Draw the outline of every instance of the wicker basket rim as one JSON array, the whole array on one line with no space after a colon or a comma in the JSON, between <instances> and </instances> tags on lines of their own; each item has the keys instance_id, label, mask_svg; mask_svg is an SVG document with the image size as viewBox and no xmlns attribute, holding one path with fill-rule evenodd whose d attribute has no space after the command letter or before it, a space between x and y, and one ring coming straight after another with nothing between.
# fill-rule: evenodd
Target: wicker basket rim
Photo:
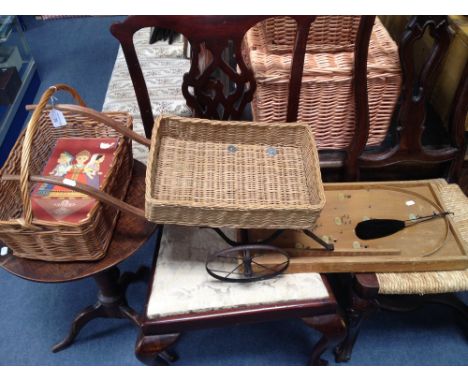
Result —
<instances>
[{"instance_id":1,"label":"wicker basket rim","mask_svg":"<svg viewBox=\"0 0 468 382\"><path fill-rule=\"evenodd\" d=\"M233 121L215 120L211 120L199 118L190 118L169 114L162 114L156 119L153 127L158 127L162 122L166 121L175 120L180 121L183 125L198 124L205 124L215 126L217 125L222 126L233 126L237 127L241 126L247 128L275 128L279 127L284 128L299 128L303 129L308 130L309 128L308 124L303 122L271 122L249 121ZM157 129L153 128L152 133L156 134ZM152 148L154 143L152 142Z\"/></svg>"},{"instance_id":2,"label":"wicker basket rim","mask_svg":"<svg viewBox=\"0 0 468 382\"><path fill-rule=\"evenodd\" d=\"M222 208L222 210L231 211L284 211L286 208L278 206L250 206L246 207L232 206L231 204L192 202L194 201L186 202L165 201L154 198L150 196L145 199L151 202L152 206L164 207L199 208L204 208L211 209ZM306 210L313 212L319 211L325 206L325 197L322 198L321 192L318 192L319 202L314 204L295 205L295 208L287 208L288 211L295 212L295 211L302 212Z\"/></svg>"}]
</instances>

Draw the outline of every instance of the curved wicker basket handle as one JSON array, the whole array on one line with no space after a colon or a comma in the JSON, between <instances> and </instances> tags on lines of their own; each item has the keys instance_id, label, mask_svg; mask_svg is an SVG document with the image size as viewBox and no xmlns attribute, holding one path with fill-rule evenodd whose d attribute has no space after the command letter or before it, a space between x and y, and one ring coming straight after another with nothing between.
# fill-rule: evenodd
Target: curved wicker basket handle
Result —
<instances>
[{"instance_id":1,"label":"curved wicker basket handle","mask_svg":"<svg viewBox=\"0 0 468 382\"><path fill-rule=\"evenodd\" d=\"M146 219L144 210L135 207L100 190L85 184L74 182L74 184L64 183L64 178L51 176L33 175L28 180L32 182L40 182L54 185L58 185L90 196L97 200L112 206L121 211L129 213L139 218ZM3 175L0 179L0 181L17 181L21 179L21 176L17 175Z\"/></svg>"},{"instance_id":2,"label":"curved wicker basket handle","mask_svg":"<svg viewBox=\"0 0 468 382\"><path fill-rule=\"evenodd\" d=\"M97 121L105 124L112 128L121 134L135 141L148 147L151 145L151 140L127 128L123 125L103 113L82 106L65 104L55 104L54 108L61 111L69 111L90 117ZM30 105L26 107L29 110L33 110L37 109L40 105ZM50 108L48 105L46 108Z\"/></svg>"},{"instance_id":3,"label":"curved wicker basket handle","mask_svg":"<svg viewBox=\"0 0 468 382\"><path fill-rule=\"evenodd\" d=\"M30 227L31 227L32 217L32 209L30 197L29 172L29 167L31 156L31 152L32 144L39 120L43 111L50 99L57 91L62 90L66 91L72 95L76 102L85 107L86 105L81 97L75 89L65 84L58 84L48 88L41 97L36 109L33 114L27 126L23 143L20 165L20 189L24 213L24 225Z\"/></svg>"}]
</instances>

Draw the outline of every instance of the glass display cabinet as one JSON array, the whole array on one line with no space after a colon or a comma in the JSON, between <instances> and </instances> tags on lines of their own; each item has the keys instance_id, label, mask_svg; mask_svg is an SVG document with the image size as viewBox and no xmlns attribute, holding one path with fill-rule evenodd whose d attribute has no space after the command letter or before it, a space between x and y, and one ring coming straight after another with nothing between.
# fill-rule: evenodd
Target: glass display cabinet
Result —
<instances>
[{"instance_id":1,"label":"glass display cabinet","mask_svg":"<svg viewBox=\"0 0 468 382\"><path fill-rule=\"evenodd\" d=\"M36 64L24 35L23 28L17 16L0 16L0 165L1 167L21 130L28 113L24 109L24 105L33 101L36 92L39 85L39 78L37 74Z\"/></svg>"}]
</instances>

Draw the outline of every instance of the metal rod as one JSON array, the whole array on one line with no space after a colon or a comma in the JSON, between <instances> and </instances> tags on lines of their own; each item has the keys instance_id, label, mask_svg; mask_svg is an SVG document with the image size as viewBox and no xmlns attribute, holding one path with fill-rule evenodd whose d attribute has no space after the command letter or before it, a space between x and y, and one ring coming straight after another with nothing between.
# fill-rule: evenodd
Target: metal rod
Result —
<instances>
[{"instance_id":1,"label":"metal rod","mask_svg":"<svg viewBox=\"0 0 468 382\"><path fill-rule=\"evenodd\" d=\"M247 229L240 229L241 243L243 245L249 244L249 234Z\"/></svg>"},{"instance_id":2,"label":"metal rod","mask_svg":"<svg viewBox=\"0 0 468 382\"><path fill-rule=\"evenodd\" d=\"M439 213L435 213L431 215L424 216L418 217L414 219L410 219L403 221L410 224L405 224L406 228L407 227L420 223L434 219L440 217L445 217L446 215L453 214L453 212L444 211L444 212Z\"/></svg>"},{"instance_id":3,"label":"metal rod","mask_svg":"<svg viewBox=\"0 0 468 382\"><path fill-rule=\"evenodd\" d=\"M214 230L226 243L232 246L236 246L241 245L248 244L248 230L242 229L241 232L241 241L235 241L229 238L221 229L217 228L205 227L200 228L210 228ZM260 240L252 244L258 244L263 245L273 241L281 235L286 230L280 229L274 232L268 237L262 240ZM243 241L246 240L246 242Z\"/></svg>"},{"instance_id":4,"label":"metal rod","mask_svg":"<svg viewBox=\"0 0 468 382\"><path fill-rule=\"evenodd\" d=\"M243 251L243 259L244 271L244 275L247 277L251 277L252 275L252 258L250 250L247 249Z\"/></svg>"},{"instance_id":5,"label":"metal rod","mask_svg":"<svg viewBox=\"0 0 468 382\"><path fill-rule=\"evenodd\" d=\"M327 250L329 251L333 251L334 249L334 245L331 243L327 243L312 232L308 230L303 230L303 233L314 240L322 246Z\"/></svg>"}]
</instances>

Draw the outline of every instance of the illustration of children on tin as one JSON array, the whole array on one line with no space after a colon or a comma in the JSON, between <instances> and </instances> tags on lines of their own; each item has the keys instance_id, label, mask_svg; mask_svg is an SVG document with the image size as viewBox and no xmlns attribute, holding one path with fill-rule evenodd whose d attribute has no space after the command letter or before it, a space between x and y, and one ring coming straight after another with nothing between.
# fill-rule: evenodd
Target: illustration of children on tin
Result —
<instances>
[{"instance_id":1,"label":"illustration of children on tin","mask_svg":"<svg viewBox=\"0 0 468 382\"><path fill-rule=\"evenodd\" d=\"M73 155L68 152L62 152L57 160L57 166L48 174L56 176L62 176L62 177L69 171L72 166L71 162L73 161L74 157Z\"/></svg>"},{"instance_id":2,"label":"illustration of children on tin","mask_svg":"<svg viewBox=\"0 0 468 382\"><path fill-rule=\"evenodd\" d=\"M76 155L75 162L72 166L71 170L64 176L67 178L84 184L88 184L88 178L86 175L86 167L87 167L86 163L89 159L91 157L91 153L87 150L82 150Z\"/></svg>"},{"instance_id":3,"label":"illustration of children on tin","mask_svg":"<svg viewBox=\"0 0 468 382\"><path fill-rule=\"evenodd\" d=\"M105 158L105 154L92 154L87 150L83 150L76 154L76 157L67 152L62 152L59 156L56 167L50 172L50 175L59 176L84 184L97 188L100 186L100 174L101 176L100 167ZM84 194L77 193L63 186L55 186L43 184L39 190L39 195L47 197L60 197L58 198L78 197L89 198Z\"/></svg>"},{"instance_id":4,"label":"illustration of children on tin","mask_svg":"<svg viewBox=\"0 0 468 382\"><path fill-rule=\"evenodd\" d=\"M68 152L65 151L60 154L57 160L57 164L53 170L49 172L49 175L57 176L61 177L65 176L72 167L72 163L74 156ZM47 196L54 187L53 185L44 183L41 186L38 191L38 194L42 196Z\"/></svg>"},{"instance_id":5,"label":"illustration of children on tin","mask_svg":"<svg viewBox=\"0 0 468 382\"><path fill-rule=\"evenodd\" d=\"M88 179L87 181L89 185L99 189L100 181L100 176L103 174L100 171L100 166L103 162L105 158L105 154L93 154L90 160L86 165L84 171Z\"/></svg>"}]
</instances>

